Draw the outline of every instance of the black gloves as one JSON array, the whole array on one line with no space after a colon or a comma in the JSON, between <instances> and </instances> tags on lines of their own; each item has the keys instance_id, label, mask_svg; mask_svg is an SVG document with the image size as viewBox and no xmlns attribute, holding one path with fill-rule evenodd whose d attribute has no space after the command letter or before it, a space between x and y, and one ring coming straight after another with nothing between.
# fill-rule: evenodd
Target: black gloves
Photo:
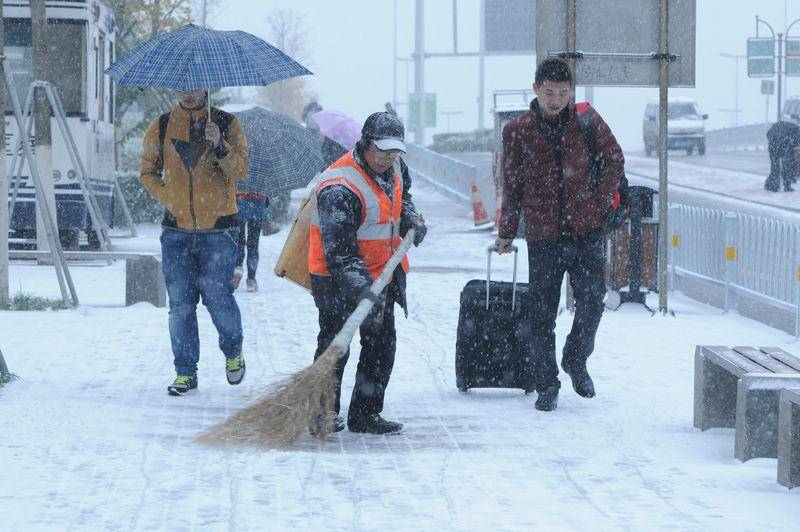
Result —
<instances>
[{"instance_id":1,"label":"black gloves","mask_svg":"<svg viewBox=\"0 0 800 532\"><path fill-rule=\"evenodd\" d=\"M427 233L427 227L423 220L419 220L415 226L415 234L413 242L414 246L417 247L423 242Z\"/></svg>"},{"instance_id":2,"label":"black gloves","mask_svg":"<svg viewBox=\"0 0 800 532\"><path fill-rule=\"evenodd\" d=\"M423 215L415 215L413 216L408 216L401 219L400 226L400 236L404 238L410 228L414 227L416 231L413 243L417 248L423 241L427 233L427 227L425 223Z\"/></svg>"}]
</instances>

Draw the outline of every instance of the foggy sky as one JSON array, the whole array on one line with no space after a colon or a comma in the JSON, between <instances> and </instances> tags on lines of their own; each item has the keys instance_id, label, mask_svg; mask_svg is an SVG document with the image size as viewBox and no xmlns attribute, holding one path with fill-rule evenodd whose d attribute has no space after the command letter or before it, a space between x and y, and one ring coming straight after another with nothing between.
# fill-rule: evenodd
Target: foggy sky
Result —
<instances>
[{"instance_id":1,"label":"foggy sky","mask_svg":"<svg viewBox=\"0 0 800 532\"><path fill-rule=\"evenodd\" d=\"M241 29L271 40L268 34L267 15L273 8L294 9L304 14L310 54L306 65L316 74L307 78L309 87L325 108L342 110L360 122L370 113L382 109L384 102L393 100L394 0L342 0L335 2L315 0L223 0L219 13L208 22L216 29ZM735 101L735 59L721 58L719 53L746 54L746 38L755 36L755 14L766 20L778 31L784 31L785 11L789 23L800 17L800 2L793 0L697 0L696 87L692 89L670 89L670 95L694 97L708 116L707 128L714 129L732 125L732 114L719 109L733 109ZM478 61L474 58L431 58L426 61L426 91L438 93L438 111L462 111L450 117L451 131L467 131L477 128ZM642 115L647 101L658 98L657 88L613 88L595 88L594 105L608 121L625 149L642 149L641 131ZM494 90L530 88L535 68L535 57L487 57L486 62L486 126L491 127L491 95ZM426 48L428 52L452 52L452 0L426 0ZM766 97L760 94L760 80L747 78L746 60L739 61L739 124L764 122ZM458 51L476 51L478 46L479 0L458 0L459 28ZM397 0L397 26L398 56L410 59L414 41L414 0ZM405 103L407 89L413 90L413 63L397 62L397 100ZM800 82L795 78L789 78L783 95L800 95ZM446 116L439 114L437 128L428 128L426 137L429 143L432 133L446 131ZM775 95L770 98L770 120L775 120ZM799 22L792 29L791 35L800 36ZM577 99L583 99L583 90L578 88ZM401 105L397 110L403 116L406 108ZM769 31L761 25L762 37Z\"/></svg>"}]
</instances>

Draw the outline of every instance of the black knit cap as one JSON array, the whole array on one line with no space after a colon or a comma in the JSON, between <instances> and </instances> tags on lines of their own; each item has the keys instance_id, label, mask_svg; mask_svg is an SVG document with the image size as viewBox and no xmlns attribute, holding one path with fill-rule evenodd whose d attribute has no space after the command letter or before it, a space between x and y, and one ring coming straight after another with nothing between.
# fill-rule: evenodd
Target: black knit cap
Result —
<instances>
[{"instance_id":1,"label":"black knit cap","mask_svg":"<svg viewBox=\"0 0 800 532\"><path fill-rule=\"evenodd\" d=\"M370 115L366 120L362 129L362 138L367 139L372 141L378 149L383 151L396 150L406 153L406 147L404 141L404 128L402 123L399 118L387 112L377 112Z\"/></svg>"}]
</instances>

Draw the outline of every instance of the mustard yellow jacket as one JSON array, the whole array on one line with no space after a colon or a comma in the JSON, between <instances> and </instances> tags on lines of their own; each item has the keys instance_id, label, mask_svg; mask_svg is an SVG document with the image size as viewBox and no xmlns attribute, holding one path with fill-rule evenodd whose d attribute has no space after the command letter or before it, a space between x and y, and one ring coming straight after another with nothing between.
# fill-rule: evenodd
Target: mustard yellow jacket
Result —
<instances>
[{"instance_id":1,"label":"mustard yellow jacket","mask_svg":"<svg viewBox=\"0 0 800 532\"><path fill-rule=\"evenodd\" d=\"M248 150L247 141L238 118L212 107L212 120L222 129L223 137L218 147L214 150L205 139L204 129L207 107L191 111L178 106L171 111L165 130L163 146L163 166L161 162L161 149L159 139L159 117L153 120L144 136L140 170L140 178L143 185L156 200L160 202L173 217L178 228L191 231L213 229L220 218L237 214L235 183L246 176L248 168Z\"/></svg>"}]
</instances>

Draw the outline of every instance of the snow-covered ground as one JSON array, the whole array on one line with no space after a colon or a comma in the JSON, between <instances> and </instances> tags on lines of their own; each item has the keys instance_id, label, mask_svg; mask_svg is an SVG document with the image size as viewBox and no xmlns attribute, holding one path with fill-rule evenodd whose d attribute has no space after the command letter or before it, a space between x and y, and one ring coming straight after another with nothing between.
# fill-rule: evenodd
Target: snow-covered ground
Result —
<instances>
[{"instance_id":1,"label":"snow-covered ground","mask_svg":"<svg viewBox=\"0 0 800 532\"><path fill-rule=\"evenodd\" d=\"M199 312L202 349L198 394L177 398L166 396L165 387L173 378L166 309L143 304L124 308L124 263L71 266L82 305L78 310L51 312L0 312L0 346L11 369L22 378L0 390L0 529L7 530L291 530L430 530L637 529L796 530L800 519L800 490L789 491L777 484L775 459L755 459L742 464L733 458L733 430L715 429L702 433L692 427L693 359L695 344L774 345L800 353L792 337L758 323L699 304L676 294L669 297L675 317L652 316L634 304L604 315L590 367L599 393L593 400L581 399L565 381L557 412L541 413L521 390L473 390L463 395L455 387L454 352L460 290L467 280L485 275L485 248L492 236L470 229L470 213L418 185L415 196L431 227L425 244L412 252L409 320L398 317L398 352L384 414L407 424L404 435L385 437L341 432L321 442L305 436L292 451L223 450L195 445L194 437L262 396L271 384L309 364L315 347L316 313L311 297L270 271L287 231L262 240L261 293L236 292L243 314L248 377L238 388L227 385L214 329L204 308ZM52 267L13 263L11 289L57 297L58 289ZM119 248L158 249L157 228L143 226L141 239L120 241ZM495 258L495 278L510 278L510 258ZM569 313L560 314L557 331L560 345L572 322ZM343 400L347 405L355 364L346 371ZM520 276L528 276L523 250Z\"/></svg>"}]
</instances>

